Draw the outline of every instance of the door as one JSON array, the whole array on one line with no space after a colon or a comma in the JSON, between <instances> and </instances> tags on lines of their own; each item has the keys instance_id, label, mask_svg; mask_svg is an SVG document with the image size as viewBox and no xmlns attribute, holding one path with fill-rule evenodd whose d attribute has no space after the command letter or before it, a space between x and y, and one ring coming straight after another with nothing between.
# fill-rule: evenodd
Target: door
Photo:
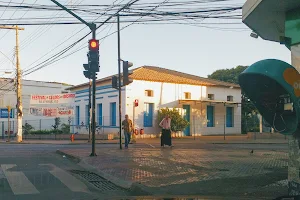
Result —
<instances>
[{"instance_id":1,"label":"door","mask_svg":"<svg viewBox=\"0 0 300 200\"><path fill-rule=\"evenodd\" d=\"M214 107L212 106L207 106L207 127L214 127Z\"/></svg>"},{"instance_id":2,"label":"door","mask_svg":"<svg viewBox=\"0 0 300 200\"><path fill-rule=\"evenodd\" d=\"M183 105L183 109L184 115L183 114L184 119L190 123L190 109L190 105ZM190 136L190 124L189 124L187 128L184 129L184 135L186 136Z\"/></svg>"}]
</instances>

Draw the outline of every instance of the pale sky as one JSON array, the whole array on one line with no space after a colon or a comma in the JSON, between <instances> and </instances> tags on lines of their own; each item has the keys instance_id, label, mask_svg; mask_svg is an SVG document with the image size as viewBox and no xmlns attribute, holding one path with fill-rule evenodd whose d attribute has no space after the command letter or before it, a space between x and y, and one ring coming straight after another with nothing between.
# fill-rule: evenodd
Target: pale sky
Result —
<instances>
[{"instance_id":1,"label":"pale sky","mask_svg":"<svg viewBox=\"0 0 300 200\"><path fill-rule=\"evenodd\" d=\"M124 29L121 33L121 57L134 63L134 67L139 67L143 65L152 65L179 71L205 77L218 69L232 68L238 65L250 65L259 60L273 58L279 59L290 63L290 51L284 46L279 44L250 37L251 30L242 24L233 26L239 28L244 28L246 29L229 31L220 30L176 24L177 25L147 25L137 24ZM27 69L43 61L72 43L87 33L89 29L85 28L82 32L67 40L69 36L82 29L85 25L50 25L46 26L21 26L26 29L20 32L20 43L21 47L20 56L21 69ZM45 81L54 81L63 82L71 84L80 84L87 81L83 74L83 64L87 62L87 47L62 60L26 76L25 79ZM117 73L117 35L115 34L101 41L100 52L100 71L98 78L103 77ZM4 54L11 59L14 59L12 51L15 45L15 32L12 30L0 30L0 68L1 72L14 69L14 66L2 55ZM53 11L49 12L41 11L36 12L23 10L22 11L10 8L5 11L1 8L0 13L1 23L5 19L20 17L29 17L70 16L68 13L59 12L59 14L53 15L58 11ZM116 26L107 25L98 31L97 37L100 38L116 30ZM99 4L100 0L72 0L73 4ZM32 3L53 5L49 0L26 0L27 5ZM243 0L231 0L235 5L242 5L245 1ZM89 36L70 52L87 43ZM101 4L111 4L114 0L101 0ZM9 0L0 1L1 6L8 4ZM64 41L63 45L53 50L52 49ZM229 29L233 25L220 25ZM70 1L58 1L64 4ZM22 0L14 0L13 2L22 2ZM155 2L162 2L162 0L155 0ZM202 22L210 22L207 19ZM49 52L44 58L40 58ZM146 2L148 1L142 0L139 2ZM57 18L52 21L59 21ZM128 24L122 24L122 27Z\"/></svg>"}]
</instances>

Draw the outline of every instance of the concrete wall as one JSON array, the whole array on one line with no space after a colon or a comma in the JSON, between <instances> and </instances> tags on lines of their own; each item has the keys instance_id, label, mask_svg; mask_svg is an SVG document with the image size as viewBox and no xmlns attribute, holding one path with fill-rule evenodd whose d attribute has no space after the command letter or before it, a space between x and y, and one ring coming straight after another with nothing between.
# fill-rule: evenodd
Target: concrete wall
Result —
<instances>
[{"instance_id":1,"label":"concrete wall","mask_svg":"<svg viewBox=\"0 0 300 200\"><path fill-rule=\"evenodd\" d=\"M102 122L103 128L98 130L99 132L104 133L104 131L107 133L117 133L119 129L118 130L119 124L119 118L118 114L119 110L118 105L118 90L111 87L111 82L103 82L105 83L97 84L96 89L96 121L98 124L98 117L99 115L97 107L98 104L102 104ZM80 123L84 123L85 126L87 120L86 111L86 107L88 104L88 86L79 90L71 91L76 93L76 96L74 106L79 106L80 112ZM116 102L116 126L111 126L110 121L110 103ZM78 126L74 126L70 131L74 133L76 132L84 134L88 134L88 130L84 127L79 128ZM122 98L122 106L124 104L126 96L125 88L123 88L121 96ZM122 118L124 118L125 112L125 107L123 106L122 111ZM75 116L74 117L73 124L76 125Z\"/></svg>"},{"instance_id":2,"label":"concrete wall","mask_svg":"<svg viewBox=\"0 0 300 200\"><path fill-rule=\"evenodd\" d=\"M35 130L46 129L51 129L54 122L54 118L35 116L29 115L30 101L30 95L35 94L59 94L66 90L70 86L59 83L55 83L36 81L26 80L22 80L22 92L23 114L24 114L23 119L23 125L27 122L33 126ZM16 99L17 101L16 93L13 88L13 82L11 82L11 79L0 79L0 83L1 87L0 92L0 109L6 109L8 105L12 107L15 117L16 115L16 110L13 108L16 108ZM7 118L0 118L0 121L3 125L1 129L7 130L8 128ZM11 130L16 130L17 126L15 122L15 118L11 120ZM67 119L62 119L62 123L67 123Z\"/></svg>"},{"instance_id":3,"label":"concrete wall","mask_svg":"<svg viewBox=\"0 0 300 200\"><path fill-rule=\"evenodd\" d=\"M235 102L241 102L241 93L239 89L222 88L214 87L199 86L179 84L165 83L135 80L130 84L122 89L122 119L124 119L124 115L128 114L133 121L136 128L140 129L143 128L146 134L156 134L160 132L160 128L158 127L157 114L160 108L168 107L170 108L177 107L182 114L182 105L177 101L185 99L185 92L191 92L191 100L203 100L207 99L207 94L215 94L215 100L222 101L227 101L227 95L233 96ZM202 116L200 113L201 105L191 103L191 114L190 118L191 128L190 134L202 135L223 134L224 132L224 124L225 108L223 104L215 105L215 127L207 128L206 113L206 108L207 104L202 103ZM118 114L117 115L117 123L115 127L110 126L110 102L117 102L117 113L118 113L118 91L112 88L110 81L108 81L97 85L96 99L96 104L102 103L103 125L99 132L102 133L118 133L119 120ZM88 87L72 91L76 93L76 98L74 106L80 106L80 122L86 123L86 105L88 105ZM240 106L234 105L234 127L230 128L225 128L226 133L231 134L237 134L241 133L241 111ZM154 108L153 127L144 127L144 119L145 103L154 103ZM82 126L83 127L74 126L71 132L88 133L86 127ZM145 90L153 90L153 96L150 97L145 95ZM139 104L138 107L134 107L134 100L138 100ZM96 116L100 115L99 114L96 106ZM73 123L75 124L75 118Z\"/></svg>"},{"instance_id":4,"label":"concrete wall","mask_svg":"<svg viewBox=\"0 0 300 200\"><path fill-rule=\"evenodd\" d=\"M133 103L136 98L139 102L139 106L135 108L135 114L134 121L137 128L144 128L146 134L153 134L159 132L157 117L157 112L160 108L165 107L173 108L174 107L179 108L180 113L183 113L181 108L184 105L178 104L178 100L182 100L185 99L184 92L191 92L191 100L203 100L207 99L207 94L215 94L215 100L222 101L227 101L227 95L233 96L233 101L237 102L241 102L241 91L238 89L212 87L188 85L165 83L142 81L134 81L132 84L126 87L126 113L133 117ZM201 135L224 134L224 124L225 108L223 104L215 105L215 127L207 128L206 113L206 103L198 104L191 103L191 114L190 118L191 128L190 135L197 134L195 135L203 134ZM234 105L234 127L230 128L225 128L226 133L235 134L241 133L241 109L240 105ZM143 127L144 113L144 103L154 103L154 112L153 127ZM149 97L145 96L145 90L153 90L153 97ZM200 110L202 110L202 116L200 111Z\"/></svg>"}]
</instances>

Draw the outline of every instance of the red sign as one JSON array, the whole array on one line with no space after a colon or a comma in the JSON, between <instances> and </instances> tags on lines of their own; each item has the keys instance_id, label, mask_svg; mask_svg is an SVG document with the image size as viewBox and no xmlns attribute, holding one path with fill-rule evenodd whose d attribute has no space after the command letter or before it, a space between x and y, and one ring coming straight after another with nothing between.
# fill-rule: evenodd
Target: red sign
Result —
<instances>
[{"instance_id":1,"label":"red sign","mask_svg":"<svg viewBox=\"0 0 300 200\"><path fill-rule=\"evenodd\" d=\"M135 107L137 107L139 102L138 99L135 99L134 103Z\"/></svg>"}]
</instances>

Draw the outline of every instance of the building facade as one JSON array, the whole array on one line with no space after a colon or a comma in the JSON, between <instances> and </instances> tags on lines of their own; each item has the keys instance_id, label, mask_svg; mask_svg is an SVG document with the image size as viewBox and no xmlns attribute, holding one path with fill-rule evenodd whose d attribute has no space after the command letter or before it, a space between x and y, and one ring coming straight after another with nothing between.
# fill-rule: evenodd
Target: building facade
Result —
<instances>
[{"instance_id":1,"label":"building facade","mask_svg":"<svg viewBox=\"0 0 300 200\"><path fill-rule=\"evenodd\" d=\"M189 125L181 134L185 136L202 135L237 134L241 134L241 91L238 85L209 79L175 71L157 67L149 66L145 66L134 69L130 77L134 81L129 85L123 87L121 93L121 99L122 119L126 113L132 119L137 129L144 129L145 135L157 135L160 131L157 117L159 108L176 108L187 121L189 121ZM97 80L96 93L96 121L98 126L97 133L112 133L117 134L119 126L118 103L118 90L111 87L111 77L107 77L102 79ZM76 93L75 104L75 113L73 131L75 133L87 133L86 125L89 125L89 110L88 101L89 83L70 87L71 92ZM138 106L135 106L135 102L138 102Z\"/></svg>"},{"instance_id":2,"label":"building facade","mask_svg":"<svg viewBox=\"0 0 300 200\"><path fill-rule=\"evenodd\" d=\"M22 80L22 93L23 115L23 126L26 122L33 126L35 130L48 130L52 129L52 125L54 124L54 118L45 117L30 115L29 111L30 109L30 96L36 94L36 95L45 94L59 94L69 92L65 89L70 87L71 85L61 83L51 82L47 82L27 80ZM17 129L16 117L16 111L17 97L16 95L14 79L2 78L4 79L0 79L0 132L4 132L8 130L8 111L7 106L11 106L10 123L10 129L14 135ZM68 119L62 119L65 124Z\"/></svg>"}]
</instances>

